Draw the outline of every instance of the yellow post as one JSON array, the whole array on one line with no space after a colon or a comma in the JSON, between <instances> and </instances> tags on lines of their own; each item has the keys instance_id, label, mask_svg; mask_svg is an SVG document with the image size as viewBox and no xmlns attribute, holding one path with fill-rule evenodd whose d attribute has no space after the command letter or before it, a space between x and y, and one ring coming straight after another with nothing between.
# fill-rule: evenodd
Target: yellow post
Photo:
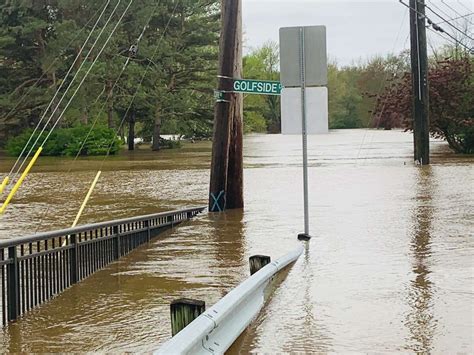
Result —
<instances>
[{"instance_id":1,"label":"yellow post","mask_svg":"<svg viewBox=\"0 0 474 355\"><path fill-rule=\"evenodd\" d=\"M9 181L9 177L7 177L9 176L5 177L1 185L0 186L0 195L2 194L6 186L8 185Z\"/></svg>"},{"instance_id":2,"label":"yellow post","mask_svg":"<svg viewBox=\"0 0 474 355\"><path fill-rule=\"evenodd\" d=\"M7 207L18 190L22 184L24 180L35 163L37 159L41 153L43 149L43 147L39 147L39 148L26 168L22 174L20 178L16 183L5 201L0 209L0 215L2 215L5 211Z\"/></svg>"},{"instance_id":3,"label":"yellow post","mask_svg":"<svg viewBox=\"0 0 474 355\"><path fill-rule=\"evenodd\" d=\"M101 174L101 171L98 171L98 172L86 196L79 210L73 223L71 227L72 228L76 226L87 204L96 185ZM68 236L64 241L62 245L63 247L66 246L67 242L70 238L70 236Z\"/></svg>"},{"instance_id":4,"label":"yellow post","mask_svg":"<svg viewBox=\"0 0 474 355\"><path fill-rule=\"evenodd\" d=\"M73 227L72 228L76 226L83 212L83 211L87 204L96 185L101 174L101 171L98 171L98 172L86 196L81 206L71 227Z\"/></svg>"}]
</instances>

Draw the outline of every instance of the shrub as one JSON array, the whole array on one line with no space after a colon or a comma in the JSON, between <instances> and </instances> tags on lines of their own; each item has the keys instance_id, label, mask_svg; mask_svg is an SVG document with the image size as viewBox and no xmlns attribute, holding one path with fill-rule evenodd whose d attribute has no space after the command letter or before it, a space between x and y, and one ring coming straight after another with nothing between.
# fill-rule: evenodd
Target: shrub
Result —
<instances>
[{"instance_id":1,"label":"shrub","mask_svg":"<svg viewBox=\"0 0 474 355\"><path fill-rule=\"evenodd\" d=\"M85 156L93 156L106 155L110 147L110 154L115 154L120 148L121 142L113 130L103 126L95 127L91 130L91 126L78 126L71 128L63 128L54 130L43 148L42 156L75 156L80 151L80 155ZM20 155L25 145L34 131L28 129L18 136L8 140L6 147L8 154L15 156ZM32 145L39 136L39 132L36 132L30 142L26 150L24 156L29 151ZM45 130L38 141L41 143L48 134Z\"/></svg>"}]
</instances>

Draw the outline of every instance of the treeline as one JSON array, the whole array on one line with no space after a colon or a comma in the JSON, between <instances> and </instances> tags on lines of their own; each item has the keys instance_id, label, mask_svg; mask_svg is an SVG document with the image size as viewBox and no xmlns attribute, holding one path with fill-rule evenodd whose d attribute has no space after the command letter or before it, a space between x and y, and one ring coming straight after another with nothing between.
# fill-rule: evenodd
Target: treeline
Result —
<instances>
[{"instance_id":1,"label":"treeline","mask_svg":"<svg viewBox=\"0 0 474 355\"><path fill-rule=\"evenodd\" d=\"M372 113L376 103L376 95L384 90L390 83L388 79L406 72L409 68L409 52L404 52L399 55L378 56L349 66L339 66L336 60L330 60L328 66L329 121L329 127L333 129L356 128L367 128L373 126ZM246 131L280 133L281 122L280 101L279 96L269 96L249 95L244 99L245 107L244 115ZM254 50L244 57L244 74L246 78L251 79L279 80L279 56L278 45L273 42L269 42Z\"/></svg>"},{"instance_id":2,"label":"treeline","mask_svg":"<svg viewBox=\"0 0 474 355\"><path fill-rule=\"evenodd\" d=\"M390 129L395 128L412 129L412 88L409 50L396 55L378 56L346 66L339 66L335 60L330 60L328 66L329 126L332 129L357 128L377 128ZM432 53L429 59L430 131L432 136L445 139L454 151L460 153L474 153L474 56L458 46L448 46ZM245 109L244 113L245 127L247 131L278 133L280 130L281 121L279 96L270 96L251 95L245 98ZM249 79L279 80L278 44L270 42L250 52L244 59L244 76Z\"/></svg>"},{"instance_id":3,"label":"treeline","mask_svg":"<svg viewBox=\"0 0 474 355\"><path fill-rule=\"evenodd\" d=\"M102 46L130 1L54 0L48 1L24 0L6 0L0 6L0 146L4 146L8 139L36 126L57 89L64 85L45 118L58 106L51 122L55 122L65 108L66 103L87 71L92 69L58 126L63 129L94 124L118 131L121 136L130 135L129 140L136 136L153 142L153 149L159 149L160 134L179 133L192 137L209 137L212 131L213 107L213 91L216 79L220 22L219 0L196 1L192 0L168 1L142 0L133 2L104 51L98 56ZM77 77L61 105L59 99L77 73ZM95 23L107 3L107 8L96 29L91 33ZM70 76L66 77L66 73L76 57L77 61ZM106 26L106 20L117 4L117 10ZM86 56L95 40L97 44L90 56ZM90 33L90 40L81 52L81 47Z\"/></svg>"},{"instance_id":4,"label":"treeline","mask_svg":"<svg viewBox=\"0 0 474 355\"><path fill-rule=\"evenodd\" d=\"M433 137L445 139L453 150L458 153L470 154L474 153L474 56L467 53L460 54L452 50L448 50L432 59L428 71L429 111L430 133ZM387 129L394 127L402 127L409 130L413 130L412 108L413 94L411 73L403 73L402 75L391 78L387 87L377 98L376 106L374 114L374 124Z\"/></svg>"}]
</instances>

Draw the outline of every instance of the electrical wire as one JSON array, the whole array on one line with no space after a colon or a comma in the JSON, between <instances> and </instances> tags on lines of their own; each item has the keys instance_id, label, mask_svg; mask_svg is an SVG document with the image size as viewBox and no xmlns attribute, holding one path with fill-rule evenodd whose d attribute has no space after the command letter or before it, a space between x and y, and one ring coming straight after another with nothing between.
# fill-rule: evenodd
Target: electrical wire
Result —
<instances>
[{"instance_id":1,"label":"electrical wire","mask_svg":"<svg viewBox=\"0 0 474 355\"><path fill-rule=\"evenodd\" d=\"M406 7L414 11L419 15L428 20L429 24L433 25L434 30L444 33L447 35L459 45L465 48L468 52L473 53L474 53L474 48L470 48L463 43L461 42L449 33L439 26L435 25L435 23L428 17L424 14L417 11L417 10L406 4L401 0L399 0L399 4L400 3Z\"/></svg>"},{"instance_id":2,"label":"electrical wire","mask_svg":"<svg viewBox=\"0 0 474 355\"><path fill-rule=\"evenodd\" d=\"M102 105L93 122L86 136L82 142L73 161L65 175L68 175L72 171L72 167L79 157L87 142L92 132L100 117L104 111L106 105L110 98L109 94L105 101ZM118 76L115 80L110 92L113 92L118 83L129 64L131 59L131 55L129 55L123 66ZM155 14L157 8L156 6L142 30L135 43L138 46L146 31L151 20ZM42 216L38 220L38 224L35 233L37 233L41 226L44 219L48 214L51 207L49 204ZM105 86L102 91L97 97L93 105L94 106L105 91ZM63 179L59 188L61 189L63 186L65 181Z\"/></svg>"},{"instance_id":3,"label":"electrical wire","mask_svg":"<svg viewBox=\"0 0 474 355\"><path fill-rule=\"evenodd\" d=\"M11 110L5 115L5 119L10 117L10 116L26 98L31 92L39 83L53 67L60 58L64 55L66 51L65 49L69 48L71 45L82 33L93 20L101 10L102 6L98 8L98 9L82 28L76 34L73 39L69 41L69 42L65 47L47 68L44 70L42 75L36 80L34 84L30 86L26 93L22 96Z\"/></svg>"},{"instance_id":4,"label":"electrical wire","mask_svg":"<svg viewBox=\"0 0 474 355\"><path fill-rule=\"evenodd\" d=\"M81 81L64 109L58 119L57 119L50 132L45 139L35 155L35 159L30 162L27 168L31 168L32 163L35 161L49 137L51 133L62 117L77 93L85 80L94 66L100 56L112 37L134 0L131 0L119 19L105 42L86 73ZM27 173L26 169L20 179L15 185L13 189L8 196L2 207L1 211L3 213L16 192L18 190L19 186ZM116 7L118 7L118 3Z\"/></svg>"},{"instance_id":5,"label":"electrical wire","mask_svg":"<svg viewBox=\"0 0 474 355\"><path fill-rule=\"evenodd\" d=\"M459 0L456 1L461 5L461 6L469 11L472 11L472 8L469 8L463 4L464 3Z\"/></svg>"},{"instance_id":6,"label":"electrical wire","mask_svg":"<svg viewBox=\"0 0 474 355\"><path fill-rule=\"evenodd\" d=\"M456 30L463 35L472 40L474 40L474 38L470 36L465 32L454 25L448 20L447 19L440 15L429 6L430 5L425 4L423 5L427 8L434 14L441 19L446 22L446 24L450 26L454 29ZM415 2L418 3L418 0Z\"/></svg>"},{"instance_id":7,"label":"electrical wire","mask_svg":"<svg viewBox=\"0 0 474 355\"><path fill-rule=\"evenodd\" d=\"M105 108L105 106L111 97L111 94L114 90L126 69L131 59L131 55L129 55L123 66L110 91L95 118L86 136L82 142L80 147L77 153L66 174L67 175L72 171L72 167L77 160L85 146L86 143ZM135 43L136 46L138 46L144 35L154 15L155 15L158 4L157 5L152 13L149 17L140 34ZM51 205L48 205L46 210L38 221L38 224L35 232L36 234L39 230L45 217L49 212ZM95 105L104 92L105 88L104 88L95 101L93 105ZM100 175L101 170L100 169L96 177ZM62 182L60 187L64 186ZM90 190L91 194L93 192ZM108 151L110 151L110 147ZM80 217L80 213L78 216Z\"/></svg>"},{"instance_id":8,"label":"electrical wire","mask_svg":"<svg viewBox=\"0 0 474 355\"><path fill-rule=\"evenodd\" d=\"M401 33L408 13L407 9L402 20L398 33L394 42L393 47L391 52L394 53L395 49L396 46L400 38ZM364 134L362 141L359 147L356 159L356 163L358 161L362 148L365 143L366 138L370 124L373 122L373 117L371 117L371 121L369 121L365 131ZM385 77L383 81L381 81L378 91L377 97L381 94L385 82L388 80L389 73L388 70L386 74L385 72ZM406 43L409 37L409 34L406 38L405 42L403 47L405 48L406 47ZM377 120L376 128L378 128L379 124L379 120ZM376 105L376 103L374 103L374 112ZM383 106L382 113L384 109L384 107Z\"/></svg>"},{"instance_id":9,"label":"electrical wire","mask_svg":"<svg viewBox=\"0 0 474 355\"><path fill-rule=\"evenodd\" d=\"M460 18L466 17L466 15L463 15L459 12L453 7L443 0L441 0L442 3L453 11L456 15L460 16ZM465 19L471 24L473 24L469 19Z\"/></svg>"},{"instance_id":10,"label":"electrical wire","mask_svg":"<svg viewBox=\"0 0 474 355\"><path fill-rule=\"evenodd\" d=\"M180 2L180 0L177 0L173 10L158 43L152 55L152 56L147 65L144 73L141 78L136 90L130 102L116 131L117 135L123 125L128 114L139 91L151 65L153 62L153 60L157 53L163 39L167 31L173 17ZM113 139L108 148L107 153L104 157L100 166L99 170L102 170L104 162L110 154L113 144Z\"/></svg>"},{"instance_id":11,"label":"electrical wire","mask_svg":"<svg viewBox=\"0 0 474 355\"><path fill-rule=\"evenodd\" d=\"M465 19L472 24L473 24L467 17L474 15L474 12L472 12L458 17L450 18L449 21L452 21L461 19ZM437 22L436 25L442 24L447 22L445 21L440 21L442 22Z\"/></svg>"},{"instance_id":12,"label":"electrical wire","mask_svg":"<svg viewBox=\"0 0 474 355\"><path fill-rule=\"evenodd\" d=\"M107 0L105 5L100 15L97 19L93 27L80 49L73 62L69 68L59 87L56 91L53 97L50 101L48 105L28 140L15 162L8 175L10 178L22 157L35 134L38 130L45 117L62 88L72 70L80 57L92 34L97 27L109 4L111 0ZM23 159L23 162L18 170L17 174L21 169L25 162ZM33 145L26 158L30 155L34 145Z\"/></svg>"},{"instance_id":13,"label":"electrical wire","mask_svg":"<svg viewBox=\"0 0 474 355\"><path fill-rule=\"evenodd\" d=\"M430 31L436 34L443 39L452 45L456 46L460 45L470 52L472 54L474 50L473 48L470 48L465 45L457 40L453 39L453 37L448 38L444 36L443 37L443 33L449 36L449 34L445 32L443 32L437 31L429 27L427 27Z\"/></svg>"},{"instance_id":14,"label":"electrical wire","mask_svg":"<svg viewBox=\"0 0 474 355\"><path fill-rule=\"evenodd\" d=\"M85 75L74 92L72 96L69 100L65 108L61 113L59 117L56 121L46 137L43 142L42 146L44 145L51 135L53 131L61 119L79 90L92 69L112 37L129 8L134 0L130 0L128 5L110 34L109 35L106 41L92 63Z\"/></svg>"},{"instance_id":15,"label":"electrical wire","mask_svg":"<svg viewBox=\"0 0 474 355\"><path fill-rule=\"evenodd\" d=\"M15 180L29 156L41 138L47 127L52 120L59 107L69 91L83 67L92 53L95 47L109 23L115 14L116 11L122 0L118 0L117 3L93 44L87 54L76 73L63 94L60 100L47 120L38 136L32 145L28 153L24 159L22 163L15 174L13 180ZM103 46L93 62L75 90L73 94L62 111L60 115L49 132L46 138L40 146L43 146L66 111L96 62L110 39L110 36ZM122 16L123 17L126 11L125 11Z\"/></svg>"}]
</instances>

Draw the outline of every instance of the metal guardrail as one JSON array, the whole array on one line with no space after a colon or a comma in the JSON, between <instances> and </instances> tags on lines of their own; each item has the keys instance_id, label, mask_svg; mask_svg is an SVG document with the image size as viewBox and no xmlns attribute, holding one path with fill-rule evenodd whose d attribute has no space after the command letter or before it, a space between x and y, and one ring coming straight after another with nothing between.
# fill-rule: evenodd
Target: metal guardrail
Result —
<instances>
[{"instance_id":1,"label":"metal guardrail","mask_svg":"<svg viewBox=\"0 0 474 355\"><path fill-rule=\"evenodd\" d=\"M230 292L211 308L203 313L175 336L167 342L158 350L153 353L157 355L186 354L223 354L246 328L259 312L264 304L264 293L267 286L274 275L291 263L297 260L304 250L302 245L296 250L265 266Z\"/></svg>"},{"instance_id":2,"label":"metal guardrail","mask_svg":"<svg viewBox=\"0 0 474 355\"><path fill-rule=\"evenodd\" d=\"M0 293L1 307L0 312L3 326L14 320L29 310L47 301L69 287L123 256L139 246L148 242L162 231L191 218L203 211L205 207L192 208L80 226L72 228L37 234L29 237L24 237L0 241Z\"/></svg>"}]
</instances>

